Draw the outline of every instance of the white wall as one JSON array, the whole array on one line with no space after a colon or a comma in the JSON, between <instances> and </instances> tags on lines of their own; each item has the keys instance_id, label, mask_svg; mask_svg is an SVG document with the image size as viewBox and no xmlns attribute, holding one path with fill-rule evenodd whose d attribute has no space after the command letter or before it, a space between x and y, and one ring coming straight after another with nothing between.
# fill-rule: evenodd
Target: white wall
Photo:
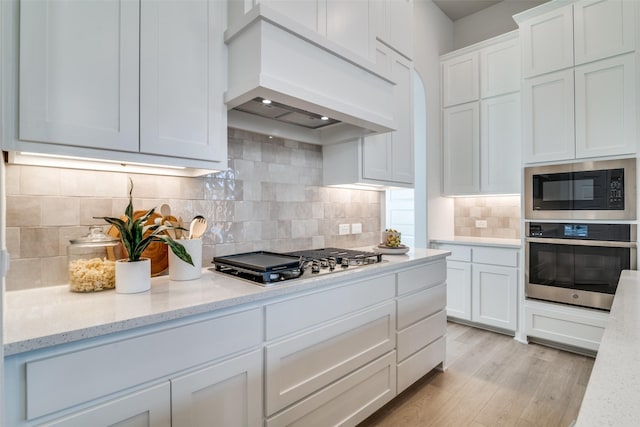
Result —
<instances>
[{"instance_id":1,"label":"white wall","mask_svg":"<svg viewBox=\"0 0 640 427\"><path fill-rule=\"evenodd\" d=\"M425 88L426 104L426 153L419 157L420 150L416 150L415 219L415 247L426 247L429 237L448 235L453 235L453 199L441 197L441 122L440 99L440 71L439 56L453 49L453 22L430 0L416 0L414 4L414 67L422 79ZM426 179L417 179L426 175Z\"/></svg>"},{"instance_id":2,"label":"white wall","mask_svg":"<svg viewBox=\"0 0 640 427\"><path fill-rule=\"evenodd\" d=\"M454 22L454 36L453 51L513 30L518 29L517 24L513 21L512 16L518 13L544 3L549 0L505 0L500 3L458 20Z\"/></svg>"}]
</instances>

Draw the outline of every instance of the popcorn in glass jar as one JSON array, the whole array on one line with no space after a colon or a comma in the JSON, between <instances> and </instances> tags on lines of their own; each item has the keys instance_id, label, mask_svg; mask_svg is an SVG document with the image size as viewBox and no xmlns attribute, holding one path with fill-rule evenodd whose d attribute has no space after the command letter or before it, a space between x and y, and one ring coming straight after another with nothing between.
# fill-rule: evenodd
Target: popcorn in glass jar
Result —
<instances>
[{"instance_id":1,"label":"popcorn in glass jar","mask_svg":"<svg viewBox=\"0 0 640 427\"><path fill-rule=\"evenodd\" d=\"M67 250L70 291L75 292L95 292L115 288L115 260L123 257L118 239L104 234L101 226L91 226L89 235L81 238L71 240Z\"/></svg>"}]
</instances>

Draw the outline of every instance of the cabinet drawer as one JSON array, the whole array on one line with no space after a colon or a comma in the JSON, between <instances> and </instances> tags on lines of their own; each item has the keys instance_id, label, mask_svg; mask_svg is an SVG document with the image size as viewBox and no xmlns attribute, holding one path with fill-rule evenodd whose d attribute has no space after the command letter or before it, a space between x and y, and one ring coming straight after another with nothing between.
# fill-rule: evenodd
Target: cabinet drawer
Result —
<instances>
[{"instance_id":1,"label":"cabinet drawer","mask_svg":"<svg viewBox=\"0 0 640 427\"><path fill-rule=\"evenodd\" d=\"M473 262L486 264L499 265L510 267L518 267L519 263L518 261L519 255L519 251L515 249L498 248L490 247L473 247Z\"/></svg>"},{"instance_id":2,"label":"cabinet drawer","mask_svg":"<svg viewBox=\"0 0 640 427\"><path fill-rule=\"evenodd\" d=\"M391 352L311 396L270 419L266 423L266 427L293 426L319 426L356 425L365 419L393 398L396 394L396 383L395 352Z\"/></svg>"},{"instance_id":3,"label":"cabinet drawer","mask_svg":"<svg viewBox=\"0 0 640 427\"><path fill-rule=\"evenodd\" d=\"M537 306L525 306L526 326L526 332L527 336L540 338L567 345L590 350L597 351L606 327L609 313L571 307L564 307L556 309L554 305L550 308L544 308Z\"/></svg>"},{"instance_id":4,"label":"cabinet drawer","mask_svg":"<svg viewBox=\"0 0 640 427\"><path fill-rule=\"evenodd\" d=\"M397 393L401 392L416 381L441 363L445 362L445 338L441 337L428 346L397 365Z\"/></svg>"},{"instance_id":5,"label":"cabinet drawer","mask_svg":"<svg viewBox=\"0 0 640 427\"><path fill-rule=\"evenodd\" d=\"M434 286L445 281L446 279L446 263L443 259L436 262L408 270L402 271L398 273L398 295L399 295L425 288Z\"/></svg>"},{"instance_id":6,"label":"cabinet drawer","mask_svg":"<svg viewBox=\"0 0 640 427\"><path fill-rule=\"evenodd\" d=\"M26 362L26 390L27 418L31 419L85 402L200 364L259 345L262 341L262 320L260 308L215 318L89 348L32 361Z\"/></svg>"},{"instance_id":7,"label":"cabinet drawer","mask_svg":"<svg viewBox=\"0 0 640 427\"><path fill-rule=\"evenodd\" d=\"M422 348L446 334L446 323L447 321L446 312L443 310L399 332L397 336L397 353L398 361L402 361Z\"/></svg>"},{"instance_id":8,"label":"cabinet drawer","mask_svg":"<svg viewBox=\"0 0 640 427\"><path fill-rule=\"evenodd\" d=\"M451 255L447 258L448 260L457 261L471 262L471 247L459 245L437 243L432 245L433 248L443 250L450 251Z\"/></svg>"},{"instance_id":9,"label":"cabinet drawer","mask_svg":"<svg viewBox=\"0 0 640 427\"><path fill-rule=\"evenodd\" d=\"M272 304L266 306L266 339L270 340L326 322L395 297L395 275L391 274L385 276L377 277L336 288L295 298Z\"/></svg>"},{"instance_id":10,"label":"cabinet drawer","mask_svg":"<svg viewBox=\"0 0 640 427\"><path fill-rule=\"evenodd\" d=\"M445 308L446 304L446 284L442 284L435 287L398 299L397 304L397 325L398 329L402 329L422 319L427 317L436 312Z\"/></svg>"},{"instance_id":11,"label":"cabinet drawer","mask_svg":"<svg viewBox=\"0 0 640 427\"><path fill-rule=\"evenodd\" d=\"M352 371L391 350L395 347L395 304L390 302L383 305L341 320L334 322L267 346L265 351L266 385L266 413L270 415L326 386Z\"/></svg>"}]
</instances>

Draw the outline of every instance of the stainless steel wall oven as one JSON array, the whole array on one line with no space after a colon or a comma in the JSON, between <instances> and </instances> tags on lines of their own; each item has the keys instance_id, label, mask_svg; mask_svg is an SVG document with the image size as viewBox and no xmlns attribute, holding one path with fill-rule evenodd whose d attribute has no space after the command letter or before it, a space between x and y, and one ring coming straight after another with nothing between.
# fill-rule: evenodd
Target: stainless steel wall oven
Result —
<instances>
[{"instance_id":1,"label":"stainless steel wall oven","mask_svg":"<svg viewBox=\"0 0 640 427\"><path fill-rule=\"evenodd\" d=\"M627 269L636 269L636 224L609 224L597 223L581 224L575 223L527 222L525 244L525 297L588 307L609 310L611 306L621 271Z\"/></svg>"},{"instance_id":2,"label":"stainless steel wall oven","mask_svg":"<svg viewBox=\"0 0 640 427\"><path fill-rule=\"evenodd\" d=\"M636 220L636 158L626 159L598 161L531 167L525 168L525 219L573 220Z\"/></svg>"}]
</instances>

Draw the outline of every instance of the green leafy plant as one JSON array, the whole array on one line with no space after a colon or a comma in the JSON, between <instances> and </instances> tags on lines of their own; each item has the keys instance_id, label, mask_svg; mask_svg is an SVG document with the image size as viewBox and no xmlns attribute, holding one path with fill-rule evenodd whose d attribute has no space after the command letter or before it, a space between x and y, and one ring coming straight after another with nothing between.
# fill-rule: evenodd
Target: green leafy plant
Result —
<instances>
[{"instance_id":1,"label":"green leafy plant","mask_svg":"<svg viewBox=\"0 0 640 427\"><path fill-rule=\"evenodd\" d=\"M126 219L111 217L95 217L95 218L104 220L115 227L120 232L120 239L128 255L128 260L131 262L139 261L142 253L152 242L161 242L168 245L175 255L183 261L193 266L192 258L183 245L174 240L168 235L163 233L166 230L180 228L158 224L145 225L149 219L155 212L155 208L148 210L145 214L134 220L134 210L132 200L133 183L130 178L129 202L125 210L125 215Z\"/></svg>"}]
</instances>

